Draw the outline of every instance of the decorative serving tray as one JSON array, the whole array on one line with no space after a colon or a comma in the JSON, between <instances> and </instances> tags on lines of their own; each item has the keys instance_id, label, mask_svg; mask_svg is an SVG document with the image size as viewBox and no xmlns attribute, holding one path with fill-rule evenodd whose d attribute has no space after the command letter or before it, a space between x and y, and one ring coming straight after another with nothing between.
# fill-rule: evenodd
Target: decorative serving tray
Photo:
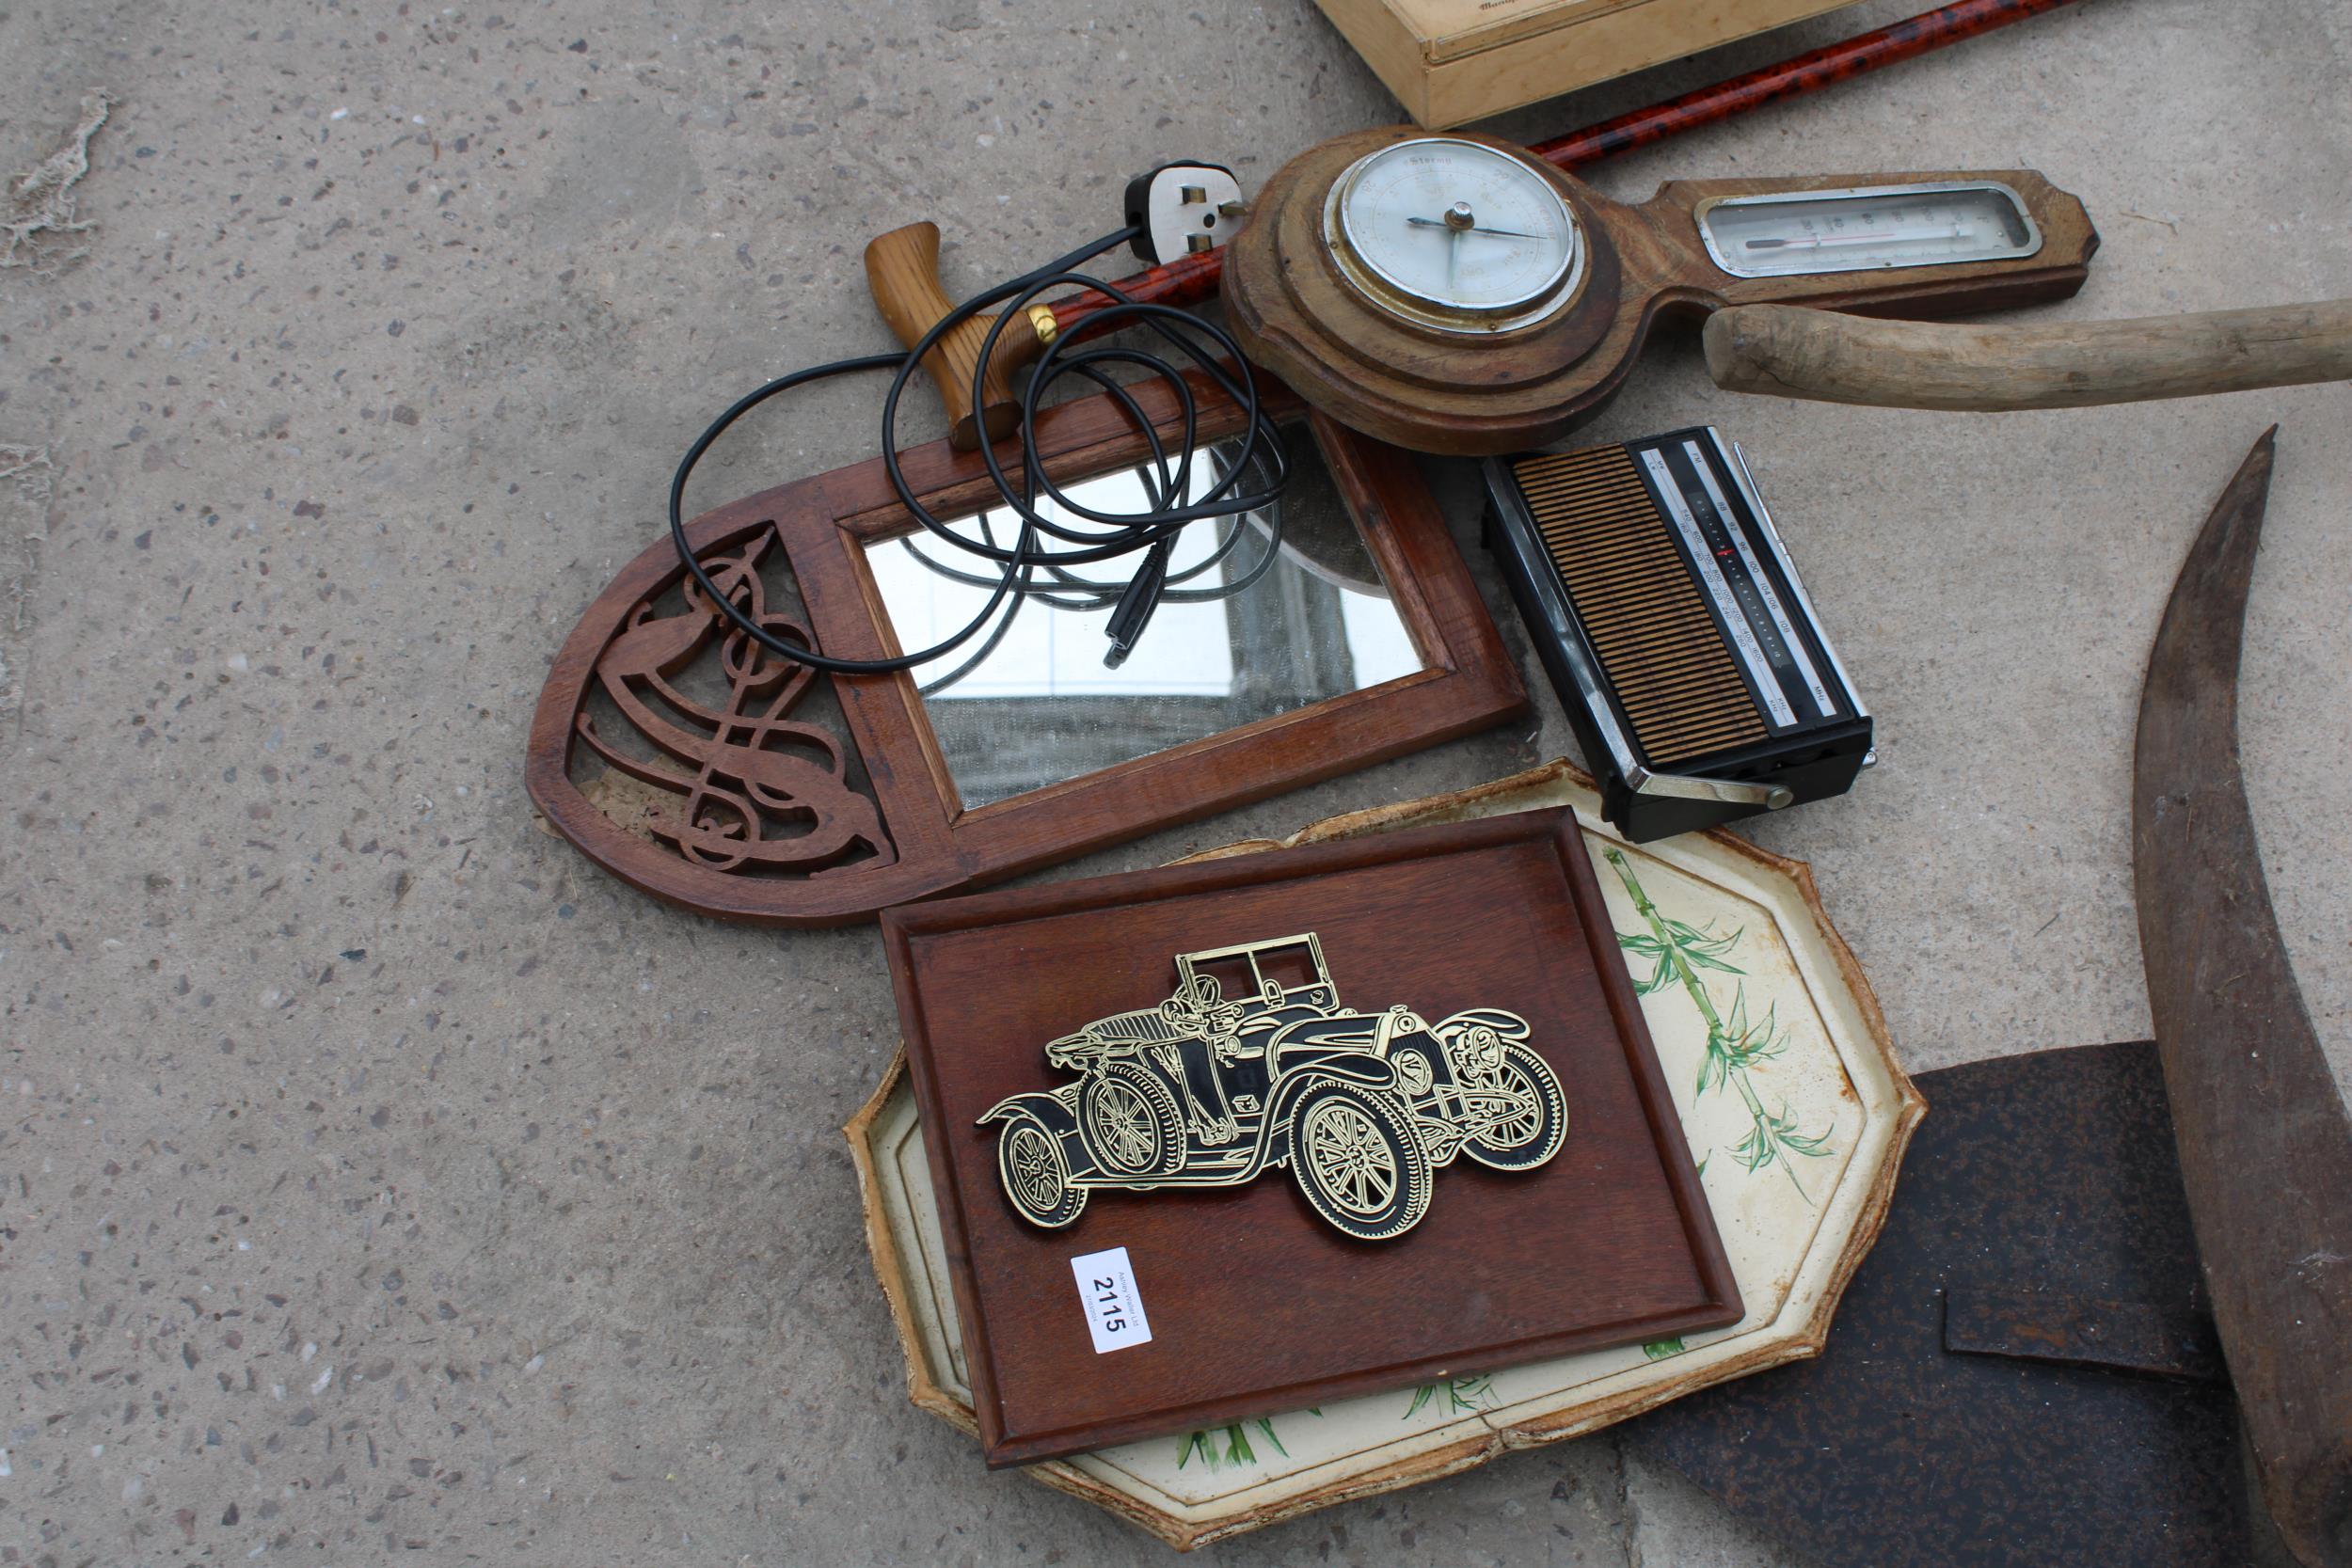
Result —
<instances>
[{"instance_id":1,"label":"decorative serving tray","mask_svg":"<svg viewBox=\"0 0 2352 1568\"><path fill-rule=\"evenodd\" d=\"M1894 1060L1875 998L1820 908L1806 868L1719 832L1633 847L1607 832L1585 776L1561 762L1474 790L1334 818L1305 829L1291 844L1330 843L1401 828L1571 805L1746 1311L1732 1327L1421 1381L1384 1391L1028 1465L1038 1479L1119 1513L1179 1547L1190 1547L1327 1505L1469 1468L1509 1449L1581 1434L1695 1388L1818 1353L1841 1290L1878 1231L1907 1136L1926 1107ZM973 1389L928 1148L902 1056L847 1130L861 1177L869 1244L906 1353L913 1402L977 1433ZM1282 847L1258 840L1208 852L1204 860Z\"/></svg>"}]
</instances>

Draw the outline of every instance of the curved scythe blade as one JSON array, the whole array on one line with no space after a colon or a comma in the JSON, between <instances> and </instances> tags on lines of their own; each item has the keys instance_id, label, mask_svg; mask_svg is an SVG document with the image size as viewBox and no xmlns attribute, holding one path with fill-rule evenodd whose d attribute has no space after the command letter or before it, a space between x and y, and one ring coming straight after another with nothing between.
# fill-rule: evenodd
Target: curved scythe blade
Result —
<instances>
[{"instance_id":1,"label":"curved scythe blade","mask_svg":"<svg viewBox=\"0 0 2352 1568\"><path fill-rule=\"evenodd\" d=\"M2352 1564L2352 1127L2300 997L2267 892L2237 755L2236 689L2247 600L2273 464L2275 426L2259 440L2216 505L2181 570L2148 666L2137 728L2133 836L2140 933L2151 1004L2200 1252L2270 1511L2290 1548L2308 1564Z\"/></svg>"}]
</instances>

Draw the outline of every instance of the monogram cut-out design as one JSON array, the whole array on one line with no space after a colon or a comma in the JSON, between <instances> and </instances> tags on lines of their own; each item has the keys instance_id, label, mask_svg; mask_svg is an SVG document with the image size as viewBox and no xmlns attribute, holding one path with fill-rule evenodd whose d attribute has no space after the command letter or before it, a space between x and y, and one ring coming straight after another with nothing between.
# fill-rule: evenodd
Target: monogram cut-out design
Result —
<instances>
[{"instance_id":1,"label":"monogram cut-out design","mask_svg":"<svg viewBox=\"0 0 2352 1568\"><path fill-rule=\"evenodd\" d=\"M874 800L852 782L841 739L824 726L792 717L817 683L817 672L765 650L730 626L692 582L686 582L681 612L664 613L652 595L635 604L595 661L595 686L644 745L641 751L604 734L585 706L574 717L574 734L612 770L644 787L624 792L645 801L642 825L697 868L722 873L816 875L892 864L897 857ZM735 549L699 558L722 594L757 626L780 639L815 647L808 629L790 615L771 610L759 565L778 539L773 528L762 528ZM716 642L716 669L698 666Z\"/></svg>"}]
</instances>

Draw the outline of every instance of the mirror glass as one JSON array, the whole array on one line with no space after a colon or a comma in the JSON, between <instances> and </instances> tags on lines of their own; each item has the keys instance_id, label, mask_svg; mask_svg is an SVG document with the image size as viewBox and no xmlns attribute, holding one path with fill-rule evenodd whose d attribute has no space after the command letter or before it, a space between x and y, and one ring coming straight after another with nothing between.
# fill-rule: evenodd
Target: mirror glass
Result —
<instances>
[{"instance_id":1,"label":"mirror glass","mask_svg":"<svg viewBox=\"0 0 2352 1568\"><path fill-rule=\"evenodd\" d=\"M1115 667L1107 665L1109 615L1141 554L1063 574L1049 596L1028 596L1009 620L914 672L932 728L965 808L977 807L1418 672L1423 663L1359 531L1303 424L1283 431L1290 481L1270 507L1189 525L1170 556L1168 590L1131 655ZM868 545L866 555L900 648L929 647L970 623L986 602L995 578L993 565L922 532ZM1142 469L1120 471L1064 488L1074 500L1104 513L1138 514L1151 506ZM1205 499L1241 456L1237 441L1204 451L1191 478L1189 500ZM1002 511L952 520L955 532L1008 547L1017 536L1018 519ZM1264 474L1250 471L1228 494L1263 493ZM1041 513L1077 528L1100 527L1048 506Z\"/></svg>"}]
</instances>

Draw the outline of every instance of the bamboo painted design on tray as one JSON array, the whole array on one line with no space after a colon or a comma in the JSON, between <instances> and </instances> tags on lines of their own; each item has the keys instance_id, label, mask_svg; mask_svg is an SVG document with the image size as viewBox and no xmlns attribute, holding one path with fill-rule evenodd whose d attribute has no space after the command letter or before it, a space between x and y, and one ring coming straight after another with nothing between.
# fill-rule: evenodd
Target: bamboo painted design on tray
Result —
<instances>
[{"instance_id":1,"label":"bamboo painted design on tray","mask_svg":"<svg viewBox=\"0 0 2352 1568\"><path fill-rule=\"evenodd\" d=\"M1402 1419L1408 1421L1433 1403L1441 1415L1473 1415L1491 1407L1498 1402L1491 1375L1481 1374L1444 1379L1420 1385L1415 1388Z\"/></svg>"},{"instance_id":2,"label":"bamboo painted design on tray","mask_svg":"<svg viewBox=\"0 0 2352 1568\"><path fill-rule=\"evenodd\" d=\"M1140 1191L1239 1185L1287 1164L1314 1212L1342 1233L1366 1243L1394 1240L1421 1222L1434 1195L1435 1172L1461 1154L1496 1171L1528 1171L1549 1161L1565 1143L1569 1117L1563 1089L1519 1015L1491 1007L1466 1008L1432 1024L1401 1002L1371 1015L1343 1006L1315 932L1177 955L1175 992L1158 1006L1103 1017L1045 1045L1048 1064L1081 1075L1073 1083L1001 1101L978 1123L1003 1123L997 1146L1000 1184L1015 1211L1031 1225L1054 1230L1076 1223L1094 1189Z\"/></svg>"},{"instance_id":3,"label":"bamboo painted design on tray","mask_svg":"<svg viewBox=\"0 0 2352 1568\"><path fill-rule=\"evenodd\" d=\"M1254 1465L1260 1463L1248 1434L1252 1429L1284 1459L1290 1456L1278 1433L1274 1418L1262 1418L1212 1429L1194 1430L1179 1440L1177 1468L1183 1470L1196 1455L1213 1471L1228 1465ZM1321 1418L1320 1408L1311 1407L1302 1414Z\"/></svg>"},{"instance_id":4,"label":"bamboo painted design on tray","mask_svg":"<svg viewBox=\"0 0 2352 1568\"><path fill-rule=\"evenodd\" d=\"M1213 1471L1226 1466L1261 1464L1248 1435L1252 1429L1283 1458L1291 1457L1279 1435L1273 1417L1215 1429L1192 1431L1178 1441L1178 1469L1183 1469L1195 1456L1202 1459ZM1495 1406L1499 1401L1491 1375L1480 1374L1431 1381L1414 1388L1400 1420L1409 1422L1427 1407L1445 1417L1474 1415ZM1303 1413L1320 1418L1324 1412L1316 1407Z\"/></svg>"},{"instance_id":5,"label":"bamboo painted design on tray","mask_svg":"<svg viewBox=\"0 0 2352 1568\"><path fill-rule=\"evenodd\" d=\"M1795 1157L1820 1159L1832 1155L1831 1126L1810 1134L1800 1132L1800 1121L1784 1098L1777 1110L1769 1110L1751 1078L1754 1069L1787 1051L1789 1037L1778 1022L1776 1001L1760 1020L1750 1018L1742 977L1727 1013L1719 1010L1697 974L1702 968L1744 977L1744 971L1727 960L1744 935L1744 927L1723 935L1663 915L1654 904L1619 849L1605 852L1647 927L1645 931L1617 934L1620 946L1630 956L1655 964L1647 979L1635 975L1636 994L1647 995L1678 981L1701 1015L1708 1032L1694 1096L1728 1085L1740 1099L1750 1121L1750 1132L1729 1152L1752 1175L1776 1164L1807 1204L1814 1203L1796 1169ZM1711 1150L1698 1165L1703 1175Z\"/></svg>"}]
</instances>

